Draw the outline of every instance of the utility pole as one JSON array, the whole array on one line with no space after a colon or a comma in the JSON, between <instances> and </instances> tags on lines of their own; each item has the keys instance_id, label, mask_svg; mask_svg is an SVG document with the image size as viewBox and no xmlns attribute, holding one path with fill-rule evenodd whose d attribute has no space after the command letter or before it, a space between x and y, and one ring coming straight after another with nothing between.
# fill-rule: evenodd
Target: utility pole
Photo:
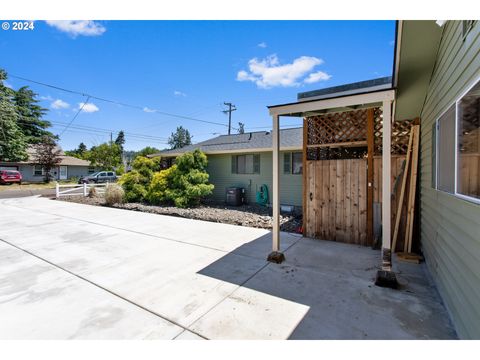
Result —
<instances>
[{"instance_id":1,"label":"utility pole","mask_svg":"<svg viewBox=\"0 0 480 360\"><path fill-rule=\"evenodd\" d=\"M234 104L230 103L224 102L224 105L228 106L229 108L230 109L226 110L221 111L226 114L228 113L229 117L228 131L228 135L232 134L231 133L231 116L233 111L237 110Z\"/></svg>"}]
</instances>

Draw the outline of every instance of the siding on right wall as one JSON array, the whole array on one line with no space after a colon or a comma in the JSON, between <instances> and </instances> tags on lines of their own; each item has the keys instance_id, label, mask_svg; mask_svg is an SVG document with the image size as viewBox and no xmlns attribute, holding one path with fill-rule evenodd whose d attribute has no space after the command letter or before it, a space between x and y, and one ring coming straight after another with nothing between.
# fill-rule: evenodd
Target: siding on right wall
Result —
<instances>
[{"instance_id":1,"label":"siding on right wall","mask_svg":"<svg viewBox=\"0 0 480 360\"><path fill-rule=\"evenodd\" d=\"M421 219L421 242L427 265L461 338L480 339L480 205L459 198L454 195L432 189L432 126L437 118L464 93L480 76L480 21L476 21L465 40L462 33L462 21L448 21L444 27L435 67L433 72L424 106L422 110L420 179L421 185L420 215Z\"/></svg>"}]
</instances>

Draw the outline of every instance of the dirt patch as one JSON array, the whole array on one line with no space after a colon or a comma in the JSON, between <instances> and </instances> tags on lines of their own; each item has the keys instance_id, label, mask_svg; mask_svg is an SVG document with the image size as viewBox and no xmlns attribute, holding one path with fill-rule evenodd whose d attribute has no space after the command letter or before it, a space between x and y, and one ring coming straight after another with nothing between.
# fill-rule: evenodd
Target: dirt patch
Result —
<instances>
[{"instance_id":1,"label":"dirt patch","mask_svg":"<svg viewBox=\"0 0 480 360\"><path fill-rule=\"evenodd\" d=\"M170 206L156 206L140 203L127 203L114 205L111 207L155 214L175 216L184 218L200 220L237 225L268 229L272 229L272 222L271 209L256 204L250 205L244 205L236 207L228 206L221 204L210 203L191 208L183 209ZM302 218L300 214L282 214L280 217L281 231L290 232L301 232ZM63 197L59 200L99 206L107 206L103 198L99 196L93 197L71 196L69 197Z\"/></svg>"}]
</instances>

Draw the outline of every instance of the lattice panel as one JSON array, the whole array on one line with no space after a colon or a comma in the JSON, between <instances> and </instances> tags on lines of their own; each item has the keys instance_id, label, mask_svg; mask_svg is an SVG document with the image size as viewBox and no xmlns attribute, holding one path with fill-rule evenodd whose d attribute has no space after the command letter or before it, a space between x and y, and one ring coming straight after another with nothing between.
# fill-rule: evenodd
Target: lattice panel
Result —
<instances>
[{"instance_id":1,"label":"lattice panel","mask_svg":"<svg viewBox=\"0 0 480 360\"><path fill-rule=\"evenodd\" d=\"M314 116L306 118L307 122L307 144L310 145L327 144L344 143L358 141L365 141L366 139L367 110L365 109L338 113L332 113L318 116Z\"/></svg>"},{"instance_id":2,"label":"lattice panel","mask_svg":"<svg viewBox=\"0 0 480 360\"><path fill-rule=\"evenodd\" d=\"M365 158L367 155L367 147L340 147L336 148L326 147L320 148L307 148L307 160L333 160L356 159Z\"/></svg>"},{"instance_id":3,"label":"lattice panel","mask_svg":"<svg viewBox=\"0 0 480 360\"><path fill-rule=\"evenodd\" d=\"M408 144L410 133L411 127L414 123L414 120L404 120L400 121L394 121L392 125L391 153L398 155L403 155L407 153ZM379 107L374 110L374 155L382 155L382 143L383 135L382 137L383 124L382 111Z\"/></svg>"}]
</instances>

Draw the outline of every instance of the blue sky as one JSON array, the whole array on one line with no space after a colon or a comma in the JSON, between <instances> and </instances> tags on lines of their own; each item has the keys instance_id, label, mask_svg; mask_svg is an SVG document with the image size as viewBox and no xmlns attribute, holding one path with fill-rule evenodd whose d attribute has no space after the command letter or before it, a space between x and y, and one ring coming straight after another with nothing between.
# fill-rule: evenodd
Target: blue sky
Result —
<instances>
[{"instance_id":1,"label":"blue sky","mask_svg":"<svg viewBox=\"0 0 480 360\"><path fill-rule=\"evenodd\" d=\"M235 103L237 110L232 115L234 127L239 122L245 123L246 130L256 131L271 128L271 121L266 106L295 101L297 93L347 83L392 75L395 23L391 21L117 21L51 22L36 21L34 31L0 31L0 66L10 74L141 107L136 109L90 99L73 123L61 136L60 144L65 150L74 148L82 141L90 146L109 140L108 130L126 132L126 149L136 150L148 145L164 149L167 137L181 124L191 132L195 143L227 132L226 126L210 124L167 116L158 112L166 112L227 125L228 117L222 113L224 101ZM14 89L27 84L42 97L42 106L50 109L45 118L54 122L53 132L59 134L65 129L65 124L71 121L86 97L41 86L11 77L7 82ZM284 126L300 125L301 121L294 118L281 121ZM103 133L95 128L107 129Z\"/></svg>"}]
</instances>

